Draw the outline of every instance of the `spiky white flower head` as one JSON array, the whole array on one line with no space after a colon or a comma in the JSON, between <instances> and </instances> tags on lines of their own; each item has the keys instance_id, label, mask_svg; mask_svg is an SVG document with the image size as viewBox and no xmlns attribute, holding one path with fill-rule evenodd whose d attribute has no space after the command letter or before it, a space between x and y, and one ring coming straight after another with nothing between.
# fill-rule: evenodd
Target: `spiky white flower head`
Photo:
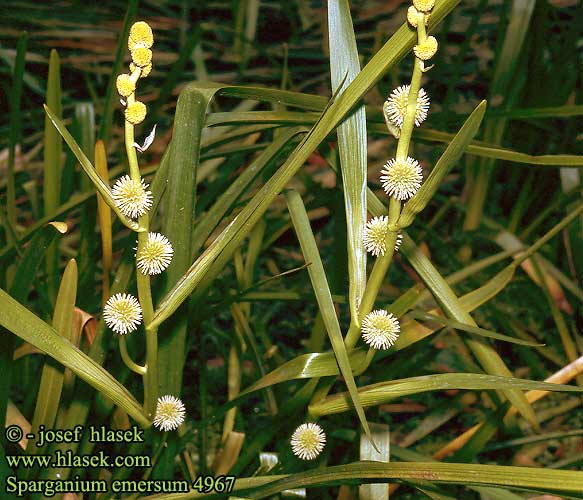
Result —
<instances>
[{"instance_id":1,"label":"spiky white flower head","mask_svg":"<svg viewBox=\"0 0 583 500\"><path fill-rule=\"evenodd\" d=\"M167 268L172 260L173 252L173 247L167 238L163 235L159 233L150 232L148 236L148 240L137 256L137 267L141 270L143 274L150 275L159 274Z\"/></svg>"},{"instance_id":2,"label":"spiky white flower head","mask_svg":"<svg viewBox=\"0 0 583 500\"><path fill-rule=\"evenodd\" d=\"M420 187L423 179L421 165L414 159L409 157L405 160L401 160L391 159L381 171L381 175L380 179L384 190L389 196L393 196L399 200L406 200L415 194Z\"/></svg>"},{"instance_id":3,"label":"spiky white flower head","mask_svg":"<svg viewBox=\"0 0 583 500\"><path fill-rule=\"evenodd\" d=\"M434 8L435 2L435 0L413 0L413 4L417 10L423 12L427 12Z\"/></svg>"},{"instance_id":4,"label":"spiky white flower head","mask_svg":"<svg viewBox=\"0 0 583 500\"><path fill-rule=\"evenodd\" d=\"M129 175L124 175L115 183L112 189L112 194L114 201L124 215L133 218L139 217L147 212L150 208L152 204L152 193L147 189L148 185L144 183L143 178L139 181L131 179Z\"/></svg>"},{"instance_id":5,"label":"spiky white flower head","mask_svg":"<svg viewBox=\"0 0 583 500\"><path fill-rule=\"evenodd\" d=\"M375 217L367 222L367 224L363 234L363 244L366 250L372 254L373 256L384 255L386 250L386 241L388 230L388 222L389 220L387 216L382 216L378 217ZM402 241L402 235L399 231L395 244L395 251L398 251Z\"/></svg>"},{"instance_id":6,"label":"spiky white flower head","mask_svg":"<svg viewBox=\"0 0 583 500\"><path fill-rule=\"evenodd\" d=\"M403 85L393 90L383 106L383 111L395 126L402 127L407 108L410 85ZM430 102L429 97L424 89L420 88L418 93L415 112L415 125L418 126L427 118Z\"/></svg>"},{"instance_id":7,"label":"spiky white flower head","mask_svg":"<svg viewBox=\"0 0 583 500\"><path fill-rule=\"evenodd\" d=\"M153 425L163 431L175 430L177 428L185 421L185 407L181 400L171 395L166 395L158 398L156 412L153 421Z\"/></svg>"},{"instance_id":8,"label":"spiky white flower head","mask_svg":"<svg viewBox=\"0 0 583 500\"><path fill-rule=\"evenodd\" d=\"M306 460L312 460L318 456L324 448L326 441L326 436L323 430L318 424L312 423L304 423L297 428L292 435L291 440L291 445L293 453L301 459Z\"/></svg>"},{"instance_id":9,"label":"spiky white flower head","mask_svg":"<svg viewBox=\"0 0 583 500\"><path fill-rule=\"evenodd\" d=\"M138 301L133 295L122 293L117 293L109 298L104 307L103 314L104 320L107 326L117 333L122 334L126 334L137 329L141 322L142 318L142 311Z\"/></svg>"},{"instance_id":10,"label":"spiky white flower head","mask_svg":"<svg viewBox=\"0 0 583 500\"><path fill-rule=\"evenodd\" d=\"M424 61L431 59L437 51L438 47L438 43L436 38L432 36L428 36L424 41L415 46L413 50L416 57Z\"/></svg>"},{"instance_id":11,"label":"spiky white flower head","mask_svg":"<svg viewBox=\"0 0 583 500\"><path fill-rule=\"evenodd\" d=\"M375 310L366 315L362 321L361 328L362 336L365 343L375 349L380 349L385 350L391 347L397 339L400 331L400 324L396 317L384 310Z\"/></svg>"}]
</instances>

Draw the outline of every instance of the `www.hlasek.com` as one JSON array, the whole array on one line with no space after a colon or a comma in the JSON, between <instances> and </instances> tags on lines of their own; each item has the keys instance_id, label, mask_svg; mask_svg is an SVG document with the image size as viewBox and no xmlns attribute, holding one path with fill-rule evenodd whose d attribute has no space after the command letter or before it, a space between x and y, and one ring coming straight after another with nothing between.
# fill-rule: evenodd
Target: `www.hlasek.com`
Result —
<instances>
[{"instance_id":1,"label":"www.hlasek.com","mask_svg":"<svg viewBox=\"0 0 583 500\"><path fill-rule=\"evenodd\" d=\"M112 480L110 484L105 480L83 480L79 475L69 478L68 471L73 468L117 468L130 467L149 468L153 464L149 455L119 455L111 456L102 451L89 455L77 455L72 450L56 449L52 454L6 455L6 461L9 467L18 473L5 477L4 492L21 497L27 497L34 492L49 497L62 493L102 493L110 491L114 493L168 493L196 491L203 493L231 493L235 480L235 476L199 476L195 481L177 480ZM71 429L46 429L41 425L37 433L26 433L27 440L37 439L34 443L39 451L49 444L79 443L87 431L87 441L93 443L138 443L144 441L144 431L134 426L127 430L113 429L92 426L86 429L82 425ZM18 425L11 425L6 428L5 435L8 442L19 443L24 437L24 433ZM54 469L47 472L44 479L30 479L27 470ZM29 478L19 477L19 473Z\"/></svg>"}]
</instances>

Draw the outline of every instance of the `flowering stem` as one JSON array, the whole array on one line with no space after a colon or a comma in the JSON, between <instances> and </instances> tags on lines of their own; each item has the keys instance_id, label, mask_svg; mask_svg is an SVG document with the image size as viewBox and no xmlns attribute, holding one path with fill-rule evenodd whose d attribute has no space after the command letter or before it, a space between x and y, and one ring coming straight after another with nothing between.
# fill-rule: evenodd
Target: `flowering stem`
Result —
<instances>
[{"instance_id":1,"label":"flowering stem","mask_svg":"<svg viewBox=\"0 0 583 500\"><path fill-rule=\"evenodd\" d=\"M377 258L370 275L360 304L359 311L358 323L373 309L376 299L391 263L399 228L397 224L401 210L401 202L394 196L390 198L388 214L389 212L388 229L385 245L386 251ZM407 159L413 128L414 128L418 94L421 84L423 62L415 56L414 65L408 98L407 109L404 117L403 124L397 146L396 161L403 161ZM360 335L360 324L353 321L350 326L345 339L345 343L347 350L353 349L357 342ZM419 43L426 38L424 14L420 13L418 19L417 27Z\"/></svg>"},{"instance_id":2,"label":"flowering stem","mask_svg":"<svg viewBox=\"0 0 583 500\"><path fill-rule=\"evenodd\" d=\"M144 406L148 415L153 414L158 396L158 387L157 354L158 349L157 334L157 327L150 325L154 316L154 311L151 290L150 276L144 273L136 267L136 277L139 302L141 306L146 333L146 368L143 374L144 382ZM134 125L125 120L125 142L131 179L139 183L141 178L135 147ZM149 215L146 213L138 218L138 226L142 231L138 233L137 256L148 242L149 234ZM135 97L132 93L127 100L128 106L135 101Z\"/></svg>"}]
</instances>

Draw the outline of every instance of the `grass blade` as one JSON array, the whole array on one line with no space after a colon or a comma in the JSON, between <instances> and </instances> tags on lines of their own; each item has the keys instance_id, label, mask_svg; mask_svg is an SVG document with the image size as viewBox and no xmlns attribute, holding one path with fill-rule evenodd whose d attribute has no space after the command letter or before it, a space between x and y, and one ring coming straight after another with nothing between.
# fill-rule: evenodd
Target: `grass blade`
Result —
<instances>
[{"instance_id":1,"label":"grass blade","mask_svg":"<svg viewBox=\"0 0 583 500\"><path fill-rule=\"evenodd\" d=\"M311 282L318 304L340 371L344 378L354 407L368 439L374 444L367 421L359 401L358 392L354 379L350 362L332 299L326 276L317 246L304 205L299 194L295 191L289 191L285 195L291 217L306 263L310 263L308 270Z\"/></svg>"},{"instance_id":2,"label":"grass blade","mask_svg":"<svg viewBox=\"0 0 583 500\"><path fill-rule=\"evenodd\" d=\"M349 301L352 318L358 318L358 307L366 285L366 251L362 243L363 232L366 225L367 206L366 201L367 148L366 108L362 105L357 108L337 127L338 147L343 183L344 204L346 213L349 285ZM333 0L328 3L328 22L330 57L330 65L333 93L341 94L354 79L360 70L360 66L348 0Z\"/></svg>"},{"instance_id":3,"label":"grass blade","mask_svg":"<svg viewBox=\"0 0 583 500\"><path fill-rule=\"evenodd\" d=\"M52 212L58 207L60 202L62 137L49 117L45 117L44 154L43 197L45 215ZM57 119L61 119L62 115L60 67L60 61L57 51L53 49L50 54L46 98L47 105L52 108ZM49 297L55 298L56 288L58 266L58 248L54 242L47 251L46 258L46 267Z\"/></svg>"}]
</instances>

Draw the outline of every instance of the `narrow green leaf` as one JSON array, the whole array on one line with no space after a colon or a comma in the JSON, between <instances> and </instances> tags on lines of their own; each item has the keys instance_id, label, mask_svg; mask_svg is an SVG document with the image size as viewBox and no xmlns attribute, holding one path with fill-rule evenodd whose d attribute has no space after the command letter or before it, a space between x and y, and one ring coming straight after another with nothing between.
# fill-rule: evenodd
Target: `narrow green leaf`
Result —
<instances>
[{"instance_id":1,"label":"narrow green leaf","mask_svg":"<svg viewBox=\"0 0 583 500\"><path fill-rule=\"evenodd\" d=\"M62 138L49 118L45 117L44 152L43 198L45 215L59 207L61 187L61 166ZM60 67L60 61L57 51L53 49L50 54L46 98L47 105L53 109L56 119L61 119L62 115ZM49 295L53 298L56 293L56 289L58 266L58 247L54 242L46 252L46 269Z\"/></svg>"},{"instance_id":2,"label":"narrow green leaf","mask_svg":"<svg viewBox=\"0 0 583 500\"><path fill-rule=\"evenodd\" d=\"M367 421L359 401L358 392L352 371L350 361L343 338L326 276L314 236L310 224L308 216L300 196L296 191L288 191L285 195L291 217L306 263L310 263L308 270L311 282L318 304L340 371L344 378L354 407L368 439L374 444Z\"/></svg>"},{"instance_id":3,"label":"narrow green leaf","mask_svg":"<svg viewBox=\"0 0 583 500\"><path fill-rule=\"evenodd\" d=\"M480 126L486 110L486 101L482 101L475 109L452 140L432 170L428 178L424 180L419 190L405 205L398 221L400 228L407 228L413 221L416 215L422 211L427 205L439 187L443 179L454 165L456 164L467 147L474 138Z\"/></svg>"},{"instance_id":4,"label":"narrow green leaf","mask_svg":"<svg viewBox=\"0 0 583 500\"><path fill-rule=\"evenodd\" d=\"M201 136L209 95L190 87L182 91L178 99L173 129L173 135L168 161L171 166L167 181L163 202L166 208L161 231L173 245L174 253L171 264L164 274L167 290L174 286L187 270L192 261L192 237L196 195L196 176L199 159ZM187 319L184 309L172 326L166 333L158 351L159 375L159 385L161 394L180 394L185 356Z\"/></svg>"},{"instance_id":5,"label":"narrow green leaf","mask_svg":"<svg viewBox=\"0 0 583 500\"><path fill-rule=\"evenodd\" d=\"M579 495L583 488L583 472L512 466L429 462L400 462L382 463L367 461L313 469L296 474L260 476L236 480L233 491L253 500L271 497L282 491L299 487L313 487L342 484L352 484L360 482L380 482L425 480L445 484L502 486L512 488L529 489L551 493L565 493ZM194 492L179 495L181 500L187 500L200 498L215 499L221 498L221 494L207 494ZM178 500L177 495L170 493L143 497L143 500Z\"/></svg>"},{"instance_id":6,"label":"narrow green leaf","mask_svg":"<svg viewBox=\"0 0 583 500\"><path fill-rule=\"evenodd\" d=\"M41 425L48 429L54 426L60 402L64 376L64 367L56 363L51 359L47 359L43 367L39 387L32 424L32 429L35 434ZM75 260L71 259L65 268L56 301L52 324L55 331L64 339L71 342L73 311L75 306L77 290L77 265ZM44 447L37 447L34 438L28 441L27 451L41 454Z\"/></svg>"},{"instance_id":7,"label":"narrow green leaf","mask_svg":"<svg viewBox=\"0 0 583 500\"><path fill-rule=\"evenodd\" d=\"M460 302L458 298L430 261L419 249L405 232L401 251L409 261L426 285L430 289L438 303L448 317L476 328L476 323ZM500 356L491 346L482 340L470 338L466 342L487 373L511 378L512 374ZM538 424L533 410L523 393L514 389L505 390L505 394L527 420L536 428Z\"/></svg>"},{"instance_id":8,"label":"narrow green leaf","mask_svg":"<svg viewBox=\"0 0 583 500\"><path fill-rule=\"evenodd\" d=\"M81 165L83 169L105 201L113 210L125 226L135 231L138 231L138 224L124 216L114 202L110 188L105 184L97 173L92 164L75 140L66 128L60 118L53 112L49 106L44 105L45 112L56 129L63 138Z\"/></svg>"},{"instance_id":9,"label":"narrow green leaf","mask_svg":"<svg viewBox=\"0 0 583 500\"><path fill-rule=\"evenodd\" d=\"M583 388L568 385L556 384L506 377L469 373L448 373L415 377L379 383L359 388L358 392L363 407L377 406L388 402L396 398L432 391L457 389L462 390L537 390L564 392L583 392ZM310 413L316 416L333 414L351 410L353 406L348 393L339 393L327 397L309 406Z\"/></svg>"},{"instance_id":10,"label":"narrow green leaf","mask_svg":"<svg viewBox=\"0 0 583 500\"><path fill-rule=\"evenodd\" d=\"M65 339L55 330L7 294L4 290L0 289L0 324L13 333L41 350L66 367L106 396L125 411L144 427L149 427L151 423L146 416L142 408L132 395L102 367Z\"/></svg>"},{"instance_id":11,"label":"narrow green leaf","mask_svg":"<svg viewBox=\"0 0 583 500\"><path fill-rule=\"evenodd\" d=\"M341 121L360 99L382 76L387 70L393 66L412 49L416 41L416 35L405 23L401 28L395 33L375 55L345 90L324 112L321 118L294 152L275 174L250 201L238 216L194 263L173 289L166 294L156 310L152 326L158 325L170 317L173 313L201 282L213 263L222 252L233 253L248 232L262 216L272 201L304 163L314 150ZM436 5L429 20L429 29L434 28L457 4L460 0L443 0ZM257 89L250 89L246 97L257 93ZM230 94L236 96L236 90ZM282 93L272 93L276 96Z\"/></svg>"},{"instance_id":12,"label":"narrow green leaf","mask_svg":"<svg viewBox=\"0 0 583 500\"><path fill-rule=\"evenodd\" d=\"M346 212L349 284L349 301L352 318L358 318L358 307L366 285L366 251L362 243L362 235L366 225L367 207L366 202L367 146L366 108L362 105L357 108L337 127L338 147L343 184L344 203ZM328 26L332 91L340 96L360 71L360 66L356 42L348 0L330 0L328 4Z\"/></svg>"}]
</instances>

